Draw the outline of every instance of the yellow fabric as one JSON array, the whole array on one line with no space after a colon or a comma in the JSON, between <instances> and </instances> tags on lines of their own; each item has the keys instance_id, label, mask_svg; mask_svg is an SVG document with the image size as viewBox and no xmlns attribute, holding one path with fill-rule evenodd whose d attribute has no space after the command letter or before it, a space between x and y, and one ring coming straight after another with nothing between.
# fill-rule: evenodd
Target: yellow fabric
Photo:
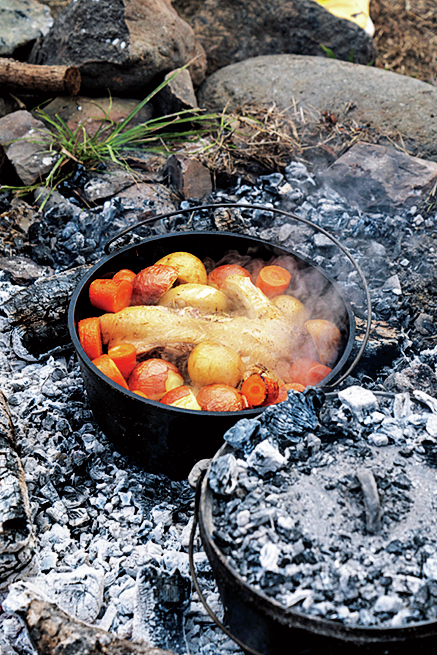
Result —
<instances>
[{"instance_id":1,"label":"yellow fabric","mask_svg":"<svg viewBox=\"0 0 437 655\"><path fill-rule=\"evenodd\" d=\"M368 28L369 19L369 0L315 0L318 4L322 6L337 17L352 21L364 29Z\"/></svg>"}]
</instances>

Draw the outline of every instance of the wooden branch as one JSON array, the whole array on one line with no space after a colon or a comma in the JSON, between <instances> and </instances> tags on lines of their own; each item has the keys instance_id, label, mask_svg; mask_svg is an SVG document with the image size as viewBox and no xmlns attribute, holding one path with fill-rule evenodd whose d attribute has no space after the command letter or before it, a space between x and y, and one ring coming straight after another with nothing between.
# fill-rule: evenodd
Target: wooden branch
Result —
<instances>
[{"instance_id":1,"label":"wooden branch","mask_svg":"<svg viewBox=\"0 0 437 655\"><path fill-rule=\"evenodd\" d=\"M78 68L70 66L53 66L29 64L6 58L0 58L0 86L9 91L22 92L32 92L56 96L63 95L78 95L81 83L81 76Z\"/></svg>"},{"instance_id":2,"label":"wooden branch","mask_svg":"<svg viewBox=\"0 0 437 655\"><path fill-rule=\"evenodd\" d=\"M0 589L20 578L35 574L37 570L36 540L32 524L28 492L23 469L18 455L15 451L15 436L11 417L5 396L0 390Z\"/></svg>"},{"instance_id":3,"label":"wooden branch","mask_svg":"<svg viewBox=\"0 0 437 655\"><path fill-rule=\"evenodd\" d=\"M43 655L172 655L172 651L167 651L144 644L140 644L127 641L96 627L81 622L72 618L54 604L35 598L30 601L26 611L23 607L19 613L24 618L31 638L38 652Z\"/></svg>"}]
</instances>

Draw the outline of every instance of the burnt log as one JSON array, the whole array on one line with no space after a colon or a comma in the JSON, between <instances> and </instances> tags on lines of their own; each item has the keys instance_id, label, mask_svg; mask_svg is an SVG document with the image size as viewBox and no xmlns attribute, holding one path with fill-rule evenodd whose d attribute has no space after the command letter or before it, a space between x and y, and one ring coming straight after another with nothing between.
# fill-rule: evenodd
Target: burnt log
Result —
<instances>
[{"instance_id":1,"label":"burnt log","mask_svg":"<svg viewBox=\"0 0 437 655\"><path fill-rule=\"evenodd\" d=\"M33 597L26 606L20 608L17 612L25 621L30 637L38 652L45 655L171 655L172 651L163 650L149 645L129 642L101 629L74 619L55 605L43 599ZM6 602L6 608L10 609Z\"/></svg>"},{"instance_id":2,"label":"burnt log","mask_svg":"<svg viewBox=\"0 0 437 655\"><path fill-rule=\"evenodd\" d=\"M34 93L53 96L66 95L77 95L79 91L81 83L81 77L79 69L73 66L51 65L37 65L6 58L0 58L0 86L9 91L15 92Z\"/></svg>"},{"instance_id":3,"label":"burnt log","mask_svg":"<svg viewBox=\"0 0 437 655\"><path fill-rule=\"evenodd\" d=\"M39 355L55 348L67 344L70 340L68 330L67 317L69 302L74 290L91 266L85 265L47 277L40 278L30 287L20 290L3 304L1 311L9 320L12 327L17 329L18 335L22 344L27 351L33 355Z\"/></svg>"},{"instance_id":4,"label":"burnt log","mask_svg":"<svg viewBox=\"0 0 437 655\"><path fill-rule=\"evenodd\" d=\"M5 396L0 390L0 588L26 575L31 575L37 572L37 557L35 552L36 540L32 525L28 492L20 459L15 450L16 441L11 417Z\"/></svg>"}]
</instances>

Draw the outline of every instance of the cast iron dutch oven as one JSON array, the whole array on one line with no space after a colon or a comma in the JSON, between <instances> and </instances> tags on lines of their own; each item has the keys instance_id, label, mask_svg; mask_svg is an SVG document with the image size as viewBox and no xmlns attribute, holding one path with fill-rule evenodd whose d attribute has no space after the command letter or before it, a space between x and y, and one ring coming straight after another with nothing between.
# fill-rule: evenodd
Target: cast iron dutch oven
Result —
<instances>
[{"instance_id":1,"label":"cast iron dutch oven","mask_svg":"<svg viewBox=\"0 0 437 655\"><path fill-rule=\"evenodd\" d=\"M206 609L217 625L249 655L404 655L409 652L418 655L437 655L437 621L423 621L401 627L382 628L346 625L335 621L307 614L296 609L288 608L249 585L229 563L214 541L213 495L208 484L209 465L206 475L199 482L197 489L195 518L192 529L190 543L190 567L195 588ZM229 629L221 623L208 605L197 580L193 557L194 539L198 521L202 544L210 562L225 610ZM233 450L226 443L216 454L215 459Z\"/></svg>"},{"instance_id":2,"label":"cast iron dutch oven","mask_svg":"<svg viewBox=\"0 0 437 655\"><path fill-rule=\"evenodd\" d=\"M184 479L199 459L212 457L223 442L223 434L239 419L258 415L263 409L252 409L241 412L209 412L188 410L166 406L156 401L146 400L114 383L97 369L85 354L78 339L77 324L83 318L97 315L98 311L90 305L88 294L90 284L95 278L110 277L120 269L127 268L137 272L153 264L164 255L177 251L189 252L204 260L208 258L217 263L230 250L269 262L275 257L285 255L294 257L298 270L311 269L320 290L326 290L330 298L341 307L341 321L343 328L343 344L333 370L323 381L323 385L334 385L343 371L343 379L356 364L362 353L368 338L371 311L368 310L368 326L362 345L355 359L344 374L355 341L355 319L349 303L340 288L327 274L293 252L261 240L239 234L220 232L179 232L151 238L108 255L92 268L77 287L71 299L68 318L70 335L78 357L86 391L93 414L100 428L120 452L130 454L149 472L166 474L173 479ZM221 207L232 207L267 210L261 206L223 203L181 210L153 217L153 221L195 211ZM327 235L351 260L365 283L362 273L345 248L328 233L308 221L282 211L268 208L269 211L291 217L307 224ZM135 227L147 222L142 220ZM122 236L127 230L116 236Z\"/></svg>"}]
</instances>

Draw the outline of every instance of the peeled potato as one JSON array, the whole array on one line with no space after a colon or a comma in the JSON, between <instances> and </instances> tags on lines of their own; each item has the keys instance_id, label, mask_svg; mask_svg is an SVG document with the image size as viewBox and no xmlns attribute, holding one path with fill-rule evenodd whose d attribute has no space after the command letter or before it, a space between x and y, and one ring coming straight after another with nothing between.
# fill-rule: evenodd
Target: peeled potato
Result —
<instances>
[{"instance_id":1,"label":"peeled potato","mask_svg":"<svg viewBox=\"0 0 437 655\"><path fill-rule=\"evenodd\" d=\"M193 384L198 387L202 387L213 384L224 384L232 387L236 387L242 378L244 371L244 365L239 355L232 349L225 345L208 341L204 341L196 346L192 351L188 359L188 373Z\"/></svg>"},{"instance_id":2,"label":"peeled potato","mask_svg":"<svg viewBox=\"0 0 437 655\"><path fill-rule=\"evenodd\" d=\"M169 307L179 309L183 308L187 306L195 308L202 312L210 313L223 312L228 310L229 304L227 296L221 291L211 286L191 283L180 285L171 289L160 298L158 304Z\"/></svg>"},{"instance_id":3,"label":"peeled potato","mask_svg":"<svg viewBox=\"0 0 437 655\"><path fill-rule=\"evenodd\" d=\"M278 295L271 299L274 305L284 313L293 323L297 327L303 326L308 317L308 313L302 302L290 295Z\"/></svg>"},{"instance_id":4,"label":"peeled potato","mask_svg":"<svg viewBox=\"0 0 437 655\"><path fill-rule=\"evenodd\" d=\"M341 333L337 326L333 323L324 319L314 319L305 322L305 327L309 333L314 343L321 363L327 366L332 366L335 362L341 342Z\"/></svg>"},{"instance_id":5,"label":"peeled potato","mask_svg":"<svg viewBox=\"0 0 437 655\"><path fill-rule=\"evenodd\" d=\"M179 252L175 252L165 256L156 262L156 265L165 265L174 267L178 272L178 276L177 280L179 284L193 283L206 285L207 281L207 275L206 270L201 260L195 256L186 252L181 251Z\"/></svg>"}]
</instances>

